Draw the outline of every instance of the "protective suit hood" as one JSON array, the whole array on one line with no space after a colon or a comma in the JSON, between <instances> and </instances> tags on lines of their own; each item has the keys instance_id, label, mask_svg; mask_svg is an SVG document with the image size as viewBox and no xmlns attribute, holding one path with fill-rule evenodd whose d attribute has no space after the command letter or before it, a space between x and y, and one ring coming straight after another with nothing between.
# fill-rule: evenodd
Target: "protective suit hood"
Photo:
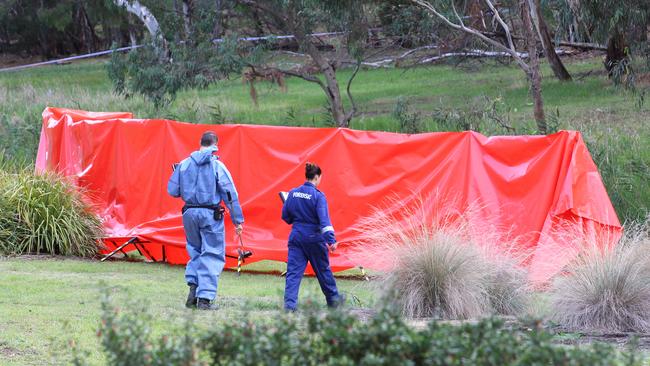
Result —
<instances>
[{"instance_id":1,"label":"protective suit hood","mask_svg":"<svg viewBox=\"0 0 650 366\"><path fill-rule=\"evenodd\" d=\"M210 163L212 155L215 151L218 151L218 148L216 146L213 146L209 147L201 148L201 150L193 152L190 156L193 161L198 165L202 165Z\"/></svg>"}]
</instances>

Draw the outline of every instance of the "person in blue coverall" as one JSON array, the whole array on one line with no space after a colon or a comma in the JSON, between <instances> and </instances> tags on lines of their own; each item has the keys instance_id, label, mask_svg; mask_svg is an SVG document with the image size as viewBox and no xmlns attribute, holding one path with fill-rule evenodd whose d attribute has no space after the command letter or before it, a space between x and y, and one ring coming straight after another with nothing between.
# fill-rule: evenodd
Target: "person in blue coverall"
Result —
<instances>
[{"instance_id":1,"label":"person in blue coverall","mask_svg":"<svg viewBox=\"0 0 650 366\"><path fill-rule=\"evenodd\" d=\"M334 229L330 221L327 202L325 195L317 189L322 179L322 172L320 166L307 162L305 175L307 180L304 184L290 191L282 209L282 219L292 227L288 242L288 255L284 302L285 311L295 311L297 307L297 301L300 285L307 263L310 263L316 275L329 307L338 307L345 301L345 297L339 293L330 267L328 250L333 252L337 246Z\"/></svg>"},{"instance_id":2,"label":"person in blue coverall","mask_svg":"<svg viewBox=\"0 0 650 366\"><path fill-rule=\"evenodd\" d=\"M218 280L225 263L225 235L222 202L228 207L232 221L236 228L237 235L241 235L244 218L232 177L225 165L214 154L217 150L218 137L214 132L208 131L201 136L201 149L194 152L177 166L168 182L168 193L174 197L181 197L185 203L182 216L187 242L186 248L190 257L186 267L185 278L190 289L186 303L186 307L204 310L214 310L218 307L213 302L216 297Z\"/></svg>"}]
</instances>

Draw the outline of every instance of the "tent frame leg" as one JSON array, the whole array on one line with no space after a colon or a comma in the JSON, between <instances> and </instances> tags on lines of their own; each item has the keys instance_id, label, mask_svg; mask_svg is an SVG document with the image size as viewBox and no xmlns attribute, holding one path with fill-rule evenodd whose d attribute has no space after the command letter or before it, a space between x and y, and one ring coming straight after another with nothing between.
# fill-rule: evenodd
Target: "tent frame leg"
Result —
<instances>
[{"instance_id":1,"label":"tent frame leg","mask_svg":"<svg viewBox=\"0 0 650 366\"><path fill-rule=\"evenodd\" d=\"M135 244L137 241L137 237L132 237L132 238L128 240L128 241L121 245L101 259L100 262L102 262L110 258L114 255L119 251L120 251L126 255L122 249L128 245L130 244L134 244L137 250L138 246ZM140 251L139 248L138 251Z\"/></svg>"},{"instance_id":2,"label":"tent frame leg","mask_svg":"<svg viewBox=\"0 0 650 366\"><path fill-rule=\"evenodd\" d=\"M128 258L128 253L126 252L122 249L118 250L127 258ZM110 240L111 243L116 247L118 247L119 246L115 240Z\"/></svg>"},{"instance_id":3,"label":"tent frame leg","mask_svg":"<svg viewBox=\"0 0 650 366\"><path fill-rule=\"evenodd\" d=\"M147 257L147 256L152 259L152 261L156 263L158 262L150 253L146 248L144 244L136 240L133 244L138 251L143 257ZM142 253L143 250L146 254L146 255ZM142 250L141 252L140 248L141 246Z\"/></svg>"}]
</instances>

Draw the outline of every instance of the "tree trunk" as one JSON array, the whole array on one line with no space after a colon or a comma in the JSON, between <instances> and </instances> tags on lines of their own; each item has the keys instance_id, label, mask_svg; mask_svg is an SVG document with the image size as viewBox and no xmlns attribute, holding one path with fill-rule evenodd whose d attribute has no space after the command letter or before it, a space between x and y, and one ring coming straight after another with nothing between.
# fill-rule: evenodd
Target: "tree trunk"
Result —
<instances>
[{"instance_id":1,"label":"tree trunk","mask_svg":"<svg viewBox=\"0 0 650 366\"><path fill-rule=\"evenodd\" d=\"M470 20L469 24L472 28L484 31L487 29L486 26L480 1L481 0L470 0L468 6L467 5L468 10L467 12L469 16Z\"/></svg>"},{"instance_id":2,"label":"tree trunk","mask_svg":"<svg viewBox=\"0 0 650 366\"><path fill-rule=\"evenodd\" d=\"M258 9L254 8L252 10L253 25L254 24L256 34L261 34L259 35L265 34L264 27L264 25L260 16L258 12Z\"/></svg>"},{"instance_id":3,"label":"tree trunk","mask_svg":"<svg viewBox=\"0 0 650 366\"><path fill-rule=\"evenodd\" d=\"M608 72L609 77L613 77L614 70L618 64L628 56L626 51L627 45L624 35L621 33L617 32L608 39L606 55L605 63L605 67Z\"/></svg>"},{"instance_id":4,"label":"tree trunk","mask_svg":"<svg viewBox=\"0 0 650 366\"><path fill-rule=\"evenodd\" d=\"M166 41L163 36L158 21L148 8L144 6L137 0L113 0L114 4L125 9L130 13L139 18L144 24L148 31L151 35L152 39L160 43L163 51L167 51L167 46ZM161 51L161 55L165 54Z\"/></svg>"},{"instance_id":5,"label":"tree trunk","mask_svg":"<svg viewBox=\"0 0 650 366\"><path fill-rule=\"evenodd\" d=\"M481 5L481 0L469 0L466 12L468 15L469 20L469 24L472 28L477 29L481 31L485 31L487 30L485 22ZM450 50L457 50L466 48L470 44L469 40L473 37L471 34L463 33L458 40L454 41L449 49Z\"/></svg>"},{"instance_id":6,"label":"tree trunk","mask_svg":"<svg viewBox=\"0 0 650 366\"><path fill-rule=\"evenodd\" d=\"M344 109L339 86L334 69L329 65L323 72L326 81L327 89L327 95L333 118L336 123L337 127L349 127L350 120L347 117Z\"/></svg>"},{"instance_id":7,"label":"tree trunk","mask_svg":"<svg viewBox=\"0 0 650 366\"><path fill-rule=\"evenodd\" d=\"M220 38L223 32L223 25L222 21L223 13L222 15L223 5L223 1L221 0L215 0L215 17L213 31L213 38Z\"/></svg>"},{"instance_id":8,"label":"tree trunk","mask_svg":"<svg viewBox=\"0 0 650 366\"><path fill-rule=\"evenodd\" d=\"M88 52L94 52L96 48L97 39L97 35L95 34L93 25L91 23L86 10L84 6L82 1L78 1L77 5L79 14L78 18L81 24L83 42Z\"/></svg>"},{"instance_id":9,"label":"tree trunk","mask_svg":"<svg viewBox=\"0 0 650 366\"><path fill-rule=\"evenodd\" d=\"M290 13L287 21L290 25L289 29L295 36L297 42L306 52L312 59L322 73L325 79L325 83L320 83L321 87L325 92L328 100L333 119L338 127L348 128L352 115L346 115L341 96L339 84L337 79L335 66L324 56L312 42L310 37L304 33L301 28L297 26L297 14Z\"/></svg>"},{"instance_id":10,"label":"tree trunk","mask_svg":"<svg viewBox=\"0 0 650 366\"><path fill-rule=\"evenodd\" d=\"M547 26L541 12L540 0L535 0L535 13L536 17L533 19L536 23L539 34L545 55L550 65L555 76L562 81L571 81L572 78L555 50L555 46Z\"/></svg>"},{"instance_id":11,"label":"tree trunk","mask_svg":"<svg viewBox=\"0 0 650 366\"><path fill-rule=\"evenodd\" d=\"M530 3L525 0L521 2L522 21L529 55L529 67L530 71L527 74L531 87L531 93L534 103L534 116L537 127L540 134L547 134L548 130L543 108L542 87L542 80L540 71L536 32L531 18L531 10Z\"/></svg>"},{"instance_id":12,"label":"tree trunk","mask_svg":"<svg viewBox=\"0 0 650 366\"><path fill-rule=\"evenodd\" d=\"M336 77L336 72L333 66L328 62L326 58L322 56L316 47L311 43L309 39L298 35L295 36L300 45L306 46L307 52L319 68L325 79L325 84L321 85L326 94L332 115L333 119L338 127L349 127L351 116L347 118L342 100L338 81Z\"/></svg>"},{"instance_id":13,"label":"tree trunk","mask_svg":"<svg viewBox=\"0 0 650 366\"><path fill-rule=\"evenodd\" d=\"M137 44L137 38L132 19L132 15L130 13L127 18L128 24L128 29L130 45L134 48Z\"/></svg>"},{"instance_id":14,"label":"tree trunk","mask_svg":"<svg viewBox=\"0 0 650 366\"><path fill-rule=\"evenodd\" d=\"M188 41L192 39L192 20L194 7L193 0L183 0L182 6L183 14L183 20L186 39Z\"/></svg>"}]
</instances>

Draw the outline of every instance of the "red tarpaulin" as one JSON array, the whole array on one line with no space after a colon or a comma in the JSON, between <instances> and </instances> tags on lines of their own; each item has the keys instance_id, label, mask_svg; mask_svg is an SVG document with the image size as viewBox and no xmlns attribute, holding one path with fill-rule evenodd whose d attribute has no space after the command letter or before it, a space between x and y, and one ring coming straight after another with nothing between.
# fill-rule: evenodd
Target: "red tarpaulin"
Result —
<instances>
[{"instance_id":1,"label":"red tarpaulin","mask_svg":"<svg viewBox=\"0 0 650 366\"><path fill-rule=\"evenodd\" d=\"M172 166L198 148L201 133L209 129L219 135L219 156L231 172L239 192L245 218L244 244L255 253L249 261L270 260L286 261L289 226L281 221L281 203L277 194L302 184L305 163L310 160L323 167L324 177L321 189L327 195L333 224L340 242L352 242L359 220L373 213L373 206L382 206L388 197L399 197L406 201L435 193L438 197L453 197L458 209L478 201L483 215L490 217L512 234L530 238L523 244L534 249L529 264L533 282L545 281L571 259L559 254L562 243L544 239L566 225L585 231L620 233L620 224L595 166L580 134L574 131L563 131L547 136L509 136L487 137L475 132L428 133L412 135L327 128L304 128L250 125L201 125L154 119L134 119L131 113L96 113L48 107L43 113L43 124L36 166L37 171L55 171L72 178L91 193L104 223L109 248L135 236L142 241L153 259L182 264L188 260L180 212L183 202L168 195L166 189ZM343 246L331 256L332 270L337 271L355 266L346 255L350 247ZM237 246L231 225L227 225L227 253L235 254Z\"/></svg>"}]
</instances>

